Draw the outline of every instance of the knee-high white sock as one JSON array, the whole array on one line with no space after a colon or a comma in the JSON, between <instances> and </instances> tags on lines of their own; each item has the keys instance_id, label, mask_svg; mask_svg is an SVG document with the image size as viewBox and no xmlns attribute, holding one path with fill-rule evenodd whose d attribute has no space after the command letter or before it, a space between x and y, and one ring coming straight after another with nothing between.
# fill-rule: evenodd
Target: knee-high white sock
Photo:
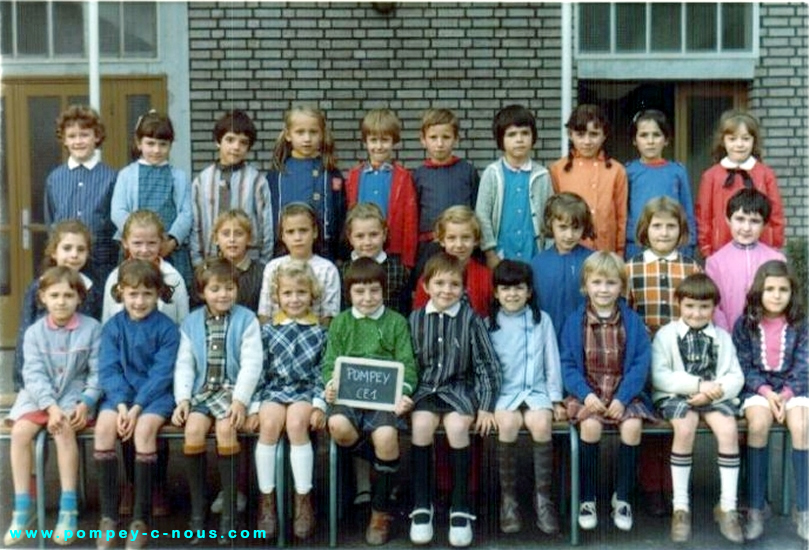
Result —
<instances>
[{"instance_id":1,"label":"knee-high white sock","mask_svg":"<svg viewBox=\"0 0 809 550\"><path fill-rule=\"evenodd\" d=\"M720 475L720 506L723 512L736 510L737 504L738 478L740 463L740 457L738 453L734 454L723 454L719 453L717 459Z\"/></svg>"},{"instance_id":2,"label":"knee-high white sock","mask_svg":"<svg viewBox=\"0 0 809 550\"><path fill-rule=\"evenodd\" d=\"M672 509L677 510L690 511L689 488L690 476L693 458L693 454L678 454L672 452L670 458L672 482Z\"/></svg>"},{"instance_id":3,"label":"knee-high white sock","mask_svg":"<svg viewBox=\"0 0 809 550\"><path fill-rule=\"evenodd\" d=\"M290 445L290 460L295 489L298 494L306 494L310 492L312 488L314 454L311 442L301 445Z\"/></svg>"},{"instance_id":4,"label":"knee-high white sock","mask_svg":"<svg viewBox=\"0 0 809 550\"><path fill-rule=\"evenodd\" d=\"M259 442L256 444L255 457L257 477L259 489L261 493L268 494L274 491L275 487L275 459L277 444L270 445Z\"/></svg>"}]
</instances>

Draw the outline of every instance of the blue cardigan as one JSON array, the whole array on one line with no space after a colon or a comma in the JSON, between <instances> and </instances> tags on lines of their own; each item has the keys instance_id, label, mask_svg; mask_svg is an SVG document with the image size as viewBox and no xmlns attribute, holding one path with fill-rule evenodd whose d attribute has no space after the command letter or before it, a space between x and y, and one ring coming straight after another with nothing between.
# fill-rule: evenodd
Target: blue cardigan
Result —
<instances>
[{"instance_id":1,"label":"blue cardigan","mask_svg":"<svg viewBox=\"0 0 809 550\"><path fill-rule=\"evenodd\" d=\"M649 373L651 360L651 346L647 330L640 316L627 306L625 301L622 297L618 303L626 335L624 355L623 376L614 397L625 405L639 397L647 406L651 407L651 403L644 390ZM564 386L566 391L583 402L587 395L594 392L586 380L583 331L586 303L569 316L564 325L561 335L560 351Z\"/></svg>"}]
</instances>

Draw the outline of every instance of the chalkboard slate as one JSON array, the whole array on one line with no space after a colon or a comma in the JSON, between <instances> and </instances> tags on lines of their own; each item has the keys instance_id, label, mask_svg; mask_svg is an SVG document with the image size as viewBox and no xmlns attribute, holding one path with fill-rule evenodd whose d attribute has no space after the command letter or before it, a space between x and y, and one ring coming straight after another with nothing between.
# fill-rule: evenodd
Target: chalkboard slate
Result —
<instances>
[{"instance_id":1,"label":"chalkboard slate","mask_svg":"<svg viewBox=\"0 0 809 550\"><path fill-rule=\"evenodd\" d=\"M337 394L336 403L357 408L378 410L393 411L397 402L401 396L404 376L404 366L401 362L341 356L336 359L334 377L337 382Z\"/></svg>"}]
</instances>

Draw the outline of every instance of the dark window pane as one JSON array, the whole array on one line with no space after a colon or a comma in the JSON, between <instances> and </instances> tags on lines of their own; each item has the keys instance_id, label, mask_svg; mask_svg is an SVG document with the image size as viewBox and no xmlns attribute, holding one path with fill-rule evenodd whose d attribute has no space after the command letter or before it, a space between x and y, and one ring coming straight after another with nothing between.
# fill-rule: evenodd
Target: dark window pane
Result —
<instances>
[{"instance_id":1,"label":"dark window pane","mask_svg":"<svg viewBox=\"0 0 809 550\"><path fill-rule=\"evenodd\" d=\"M0 55L11 55L13 52L12 17L12 4L9 2L0 2Z\"/></svg>"},{"instance_id":2,"label":"dark window pane","mask_svg":"<svg viewBox=\"0 0 809 550\"><path fill-rule=\"evenodd\" d=\"M84 55L84 17L83 3L71 2L54 2L52 5L54 30L53 34L54 46L54 56L59 57L63 56L75 57Z\"/></svg>"},{"instance_id":3,"label":"dark window pane","mask_svg":"<svg viewBox=\"0 0 809 550\"><path fill-rule=\"evenodd\" d=\"M652 14L651 45L651 51L660 52L679 52L681 49L681 8L682 4L668 3L651 3Z\"/></svg>"},{"instance_id":4,"label":"dark window pane","mask_svg":"<svg viewBox=\"0 0 809 550\"><path fill-rule=\"evenodd\" d=\"M51 97L30 97L28 101L28 113L30 128L29 161L31 180L22 189L30 189L31 197L31 223L44 223L44 186L48 173L62 162L62 146L54 137L54 123L62 109L61 99L57 96Z\"/></svg>"},{"instance_id":5,"label":"dark window pane","mask_svg":"<svg viewBox=\"0 0 809 550\"><path fill-rule=\"evenodd\" d=\"M48 33L47 12L48 8L46 2L20 2L16 3L17 11L18 43L18 55L48 56Z\"/></svg>"},{"instance_id":6,"label":"dark window pane","mask_svg":"<svg viewBox=\"0 0 809 550\"><path fill-rule=\"evenodd\" d=\"M610 52L610 3L582 3L579 9L579 47L581 52Z\"/></svg>"},{"instance_id":7,"label":"dark window pane","mask_svg":"<svg viewBox=\"0 0 809 550\"><path fill-rule=\"evenodd\" d=\"M729 4L722 4L722 50L752 50L752 4Z\"/></svg>"},{"instance_id":8,"label":"dark window pane","mask_svg":"<svg viewBox=\"0 0 809 550\"><path fill-rule=\"evenodd\" d=\"M120 3L116 2L99 2L99 30L100 52L102 55L110 57L120 57Z\"/></svg>"},{"instance_id":9,"label":"dark window pane","mask_svg":"<svg viewBox=\"0 0 809 550\"><path fill-rule=\"evenodd\" d=\"M698 4L691 3L686 4L687 14L686 22L687 30L687 51L716 51L717 47L716 25L717 21L716 4Z\"/></svg>"},{"instance_id":10,"label":"dark window pane","mask_svg":"<svg viewBox=\"0 0 809 550\"><path fill-rule=\"evenodd\" d=\"M157 24L156 5L152 2L124 2L123 7L124 29L125 29L123 51L124 57L156 57L157 41L156 30Z\"/></svg>"},{"instance_id":11,"label":"dark window pane","mask_svg":"<svg viewBox=\"0 0 809 550\"><path fill-rule=\"evenodd\" d=\"M645 52L646 48L646 8L645 4L616 3L616 50L619 52Z\"/></svg>"}]
</instances>

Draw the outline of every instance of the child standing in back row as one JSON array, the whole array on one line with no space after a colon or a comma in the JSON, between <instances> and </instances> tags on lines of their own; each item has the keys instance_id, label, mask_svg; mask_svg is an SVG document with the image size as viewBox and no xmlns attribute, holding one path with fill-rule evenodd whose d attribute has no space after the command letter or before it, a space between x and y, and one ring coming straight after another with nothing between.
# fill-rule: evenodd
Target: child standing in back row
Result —
<instances>
[{"instance_id":1,"label":"child standing in back row","mask_svg":"<svg viewBox=\"0 0 809 550\"><path fill-rule=\"evenodd\" d=\"M324 113L315 107L301 105L289 109L284 116L284 127L276 140L271 168L267 175L271 196L271 204L274 209L274 234L281 239L280 227L284 208L291 203L301 202L308 204L316 215L316 222L321 238L314 252L332 260L337 258L345 208L343 195L344 179L337 167L334 141ZM274 256L281 254L277 250Z\"/></svg>"},{"instance_id":2,"label":"child standing in back row","mask_svg":"<svg viewBox=\"0 0 809 550\"><path fill-rule=\"evenodd\" d=\"M418 240L418 208L416 192L410 172L393 159L393 149L400 142L401 122L391 109L375 109L368 112L363 119L361 126L362 141L369 159L351 169L346 182L346 201L349 208L359 202L370 202L377 205L385 217L389 231L387 253L399 256L404 266L411 270L415 265Z\"/></svg>"},{"instance_id":3,"label":"child standing in back row","mask_svg":"<svg viewBox=\"0 0 809 550\"><path fill-rule=\"evenodd\" d=\"M623 256L626 240L628 183L625 169L620 163L609 157L605 147L610 127L606 116L599 106L585 104L575 107L566 124L570 141L568 155L551 165L550 172L555 192L569 191L580 195L588 204L593 217L596 235L595 239L585 241L585 245L600 251L613 251Z\"/></svg>"},{"instance_id":4,"label":"child standing in back row","mask_svg":"<svg viewBox=\"0 0 809 550\"><path fill-rule=\"evenodd\" d=\"M682 164L664 159L662 155L673 134L672 126L663 112L653 109L638 112L635 116L630 129L632 141L641 157L631 161L625 167L628 180L628 205L625 258L628 260L644 250L644 245L636 241L636 230L638 222L645 205L653 198L665 196L679 202L686 214L688 238L681 246L681 250L689 257L694 257L696 238L696 227L690 182L686 170Z\"/></svg>"},{"instance_id":5,"label":"child standing in back row","mask_svg":"<svg viewBox=\"0 0 809 550\"><path fill-rule=\"evenodd\" d=\"M95 282L101 286L118 262L118 250L113 238L116 228L110 216L111 202L117 172L100 160L97 150L105 140L105 127L97 112L88 106L72 105L60 114L57 120L56 136L69 155L67 162L56 168L48 175L45 192L45 221L49 226L68 219L79 219L89 228L93 244L89 257L91 261L88 267Z\"/></svg>"},{"instance_id":6,"label":"child standing in back row","mask_svg":"<svg viewBox=\"0 0 809 550\"><path fill-rule=\"evenodd\" d=\"M447 109L428 109L422 116L420 140L427 154L427 158L422 165L413 170L413 179L418 199L419 239L417 258L416 273L420 274L425 262L434 253L441 250L434 238L433 230L435 222L440 214L449 207L457 205L465 205L474 209L478 193L479 177L476 168L469 162L454 155L454 148L458 145L460 124L455 113Z\"/></svg>"},{"instance_id":7,"label":"child standing in back row","mask_svg":"<svg viewBox=\"0 0 809 550\"><path fill-rule=\"evenodd\" d=\"M217 149L217 161L205 168L194 180L191 187L191 199L193 218L190 239L190 252L193 265L199 265L206 257L214 255L216 247L216 233L213 227L218 216L232 209L240 209L248 215L251 227L248 253L251 259L260 261L265 264L272 258L274 243L274 229L273 210L268 183L263 173L245 160L257 138L256 128L250 117L242 110L233 110L220 117L215 124L213 134Z\"/></svg>"},{"instance_id":8,"label":"child standing in back row","mask_svg":"<svg viewBox=\"0 0 809 550\"><path fill-rule=\"evenodd\" d=\"M762 142L759 121L749 113L742 111L726 111L720 118L714 142L713 156L716 163L702 174L696 206L696 217L698 229L698 244L700 252L705 259L733 239L725 220L727 204L732 196L741 189L756 189L765 195L771 203L771 214L768 226L762 229L761 240L766 245L778 249L784 246L785 219L782 201L774 172L761 161Z\"/></svg>"},{"instance_id":9,"label":"child standing in back row","mask_svg":"<svg viewBox=\"0 0 809 550\"><path fill-rule=\"evenodd\" d=\"M543 166L532 160L532 148L538 139L535 116L522 105L510 105L496 112L492 124L492 130L498 147L503 153L503 157L486 168L482 176L475 211L481 226L481 239L480 246L486 257L486 265L492 270L503 259L512 259L530 262L537 252L544 249L542 232L545 203L554 192L548 172Z\"/></svg>"},{"instance_id":10,"label":"child standing in back row","mask_svg":"<svg viewBox=\"0 0 809 550\"><path fill-rule=\"evenodd\" d=\"M141 158L122 169L118 176L111 202L111 217L117 228L116 238L121 240L123 229L128 217L136 210L150 210L156 213L167 230L160 243L159 256L168 260L181 275L187 289L193 286L193 273L188 245L193 218L190 197L190 187L186 173L169 164L169 155L175 136L172 123L168 116L152 110L139 118L135 130L134 141Z\"/></svg>"}]
</instances>

